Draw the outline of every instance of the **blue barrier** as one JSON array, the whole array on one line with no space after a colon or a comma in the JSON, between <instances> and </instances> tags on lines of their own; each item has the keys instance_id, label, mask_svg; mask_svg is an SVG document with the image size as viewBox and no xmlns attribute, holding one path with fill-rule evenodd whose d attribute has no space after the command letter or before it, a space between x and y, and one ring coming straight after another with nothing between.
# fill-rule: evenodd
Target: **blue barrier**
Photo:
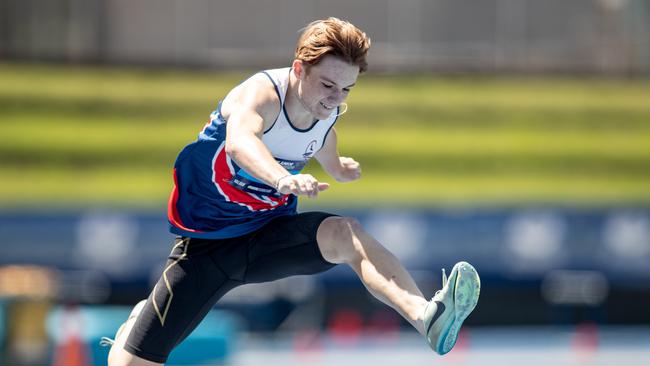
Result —
<instances>
[{"instance_id":1,"label":"blue barrier","mask_svg":"<svg viewBox=\"0 0 650 366\"><path fill-rule=\"evenodd\" d=\"M559 207L519 207L515 208L416 209L380 208L356 211L323 209L338 214L356 217L368 231L391 250L422 285L423 290L436 288L439 283L439 268L449 268L459 260L467 260L479 269L484 290L480 310L471 318L479 324L543 323L550 320L564 322L563 309L575 310L575 294L566 292L566 288L591 286L591 298L577 301L590 304L587 313L598 312L598 318L613 322L650 321L646 312L650 282L650 207L573 208ZM0 212L0 266L16 264L39 265L52 269L60 285L58 298L77 303L123 303L147 296L162 270L173 241L163 212L93 211L37 212ZM247 306L240 296L220 301L219 306L245 316L259 330L274 330L298 302L311 299L295 300L283 286L264 284L264 291L247 290L255 296L269 295ZM320 275L311 277L312 296L324 295L327 300L324 319L336 310L337 300L342 298L349 305L350 293L358 294L360 305L366 295L354 272L348 266L339 266ZM508 304L504 304L503 298L517 298ZM184 355L201 354L193 351L182 351ZM112 337L115 327L104 334Z\"/></svg>"},{"instance_id":2,"label":"blue barrier","mask_svg":"<svg viewBox=\"0 0 650 366\"><path fill-rule=\"evenodd\" d=\"M650 276L650 208L623 207L581 209L542 207L507 209L475 209L419 210L392 208L357 211L331 210L336 214L355 216L369 232L396 254L409 270L429 270L451 265L461 259L469 261L479 267L486 280L490 278L540 280L549 271L560 269L593 270L601 272L613 283L630 284L647 284ZM158 276L170 249L173 237L168 231L164 212L80 211L76 212L22 213L0 212L0 234L5 244L0 246L0 264L36 264L67 270L93 271L95 277L104 276L107 281L118 285L136 281L150 282ZM331 271L327 276L334 281L351 279L353 275L348 271ZM71 284L80 277L76 273L65 281Z\"/></svg>"}]
</instances>

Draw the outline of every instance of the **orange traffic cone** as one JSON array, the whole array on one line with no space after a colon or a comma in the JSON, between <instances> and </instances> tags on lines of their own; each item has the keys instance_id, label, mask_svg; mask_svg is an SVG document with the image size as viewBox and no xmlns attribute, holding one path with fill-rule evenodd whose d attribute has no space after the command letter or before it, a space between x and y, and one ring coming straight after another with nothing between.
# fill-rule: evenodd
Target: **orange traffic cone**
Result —
<instances>
[{"instance_id":1,"label":"orange traffic cone","mask_svg":"<svg viewBox=\"0 0 650 366\"><path fill-rule=\"evenodd\" d=\"M55 350L52 366L91 366L86 346L82 338L82 317L77 308L72 306L62 309L60 319L60 335Z\"/></svg>"}]
</instances>

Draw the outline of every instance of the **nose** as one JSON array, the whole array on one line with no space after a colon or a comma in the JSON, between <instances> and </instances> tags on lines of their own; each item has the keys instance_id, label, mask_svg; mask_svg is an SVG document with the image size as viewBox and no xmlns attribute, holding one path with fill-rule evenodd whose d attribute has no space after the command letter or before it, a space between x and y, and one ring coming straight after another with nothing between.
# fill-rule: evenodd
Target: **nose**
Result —
<instances>
[{"instance_id":1,"label":"nose","mask_svg":"<svg viewBox=\"0 0 650 366\"><path fill-rule=\"evenodd\" d=\"M342 90L333 90L329 96L328 97L329 101L339 104L345 99L345 92L344 94Z\"/></svg>"}]
</instances>

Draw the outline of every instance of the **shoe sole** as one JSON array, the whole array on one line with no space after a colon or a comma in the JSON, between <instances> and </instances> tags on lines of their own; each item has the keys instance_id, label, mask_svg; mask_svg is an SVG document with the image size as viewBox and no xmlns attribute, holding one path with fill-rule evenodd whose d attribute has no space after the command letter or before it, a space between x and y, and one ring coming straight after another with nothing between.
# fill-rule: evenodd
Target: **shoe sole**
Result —
<instances>
[{"instance_id":1,"label":"shoe sole","mask_svg":"<svg viewBox=\"0 0 650 366\"><path fill-rule=\"evenodd\" d=\"M454 319L443 332L443 337L440 337L441 341L437 346L437 352L441 355L448 353L454 346L457 340L460 329L464 321L477 305L480 292L480 279L474 267L466 262L458 262L455 267L458 266L458 274L456 278L454 293Z\"/></svg>"}]
</instances>

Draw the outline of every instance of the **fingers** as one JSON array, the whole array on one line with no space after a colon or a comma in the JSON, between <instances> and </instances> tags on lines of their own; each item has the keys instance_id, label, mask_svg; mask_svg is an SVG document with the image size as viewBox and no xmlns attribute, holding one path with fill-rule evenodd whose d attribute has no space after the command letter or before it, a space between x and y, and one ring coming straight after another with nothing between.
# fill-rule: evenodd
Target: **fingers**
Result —
<instances>
[{"instance_id":1,"label":"fingers","mask_svg":"<svg viewBox=\"0 0 650 366\"><path fill-rule=\"evenodd\" d=\"M353 159L348 157L340 157L341 165L344 170L342 181L350 181L358 179L361 177L361 168L359 163Z\"/></svg>"},{"instance_id":2,"label":"fingers","mask_svg":"<svg viewBox=\"0 0 650 366\"><path fill-rule=\"evenodd\" d=\"M318 190L321 191L327 190L330 186L329 183L320 183L319 181L318 186Z\"/></svg>"},{"instance_id":3,"label":"fingers","mask_svg":"<svg viewBox=\"0 0 650 366\"><path fill-rule=\"evenodd\" d=\"M312 175L306 174L296 174L298 175L289 176L281 180L278 189L279 193L287 194L302 195L310 197L316 197L319 191L326 190L330 184L318 182Z\"/></svg>"},{"instance_id":4,"label":"fingers","mask_svg":"<svg viewBox=\"0 0 650 366\"><path fill-rule=\"evenodd\" d=\"M351 158L347 157L342 157L340 158L341 164L342 166L348 169L355 169L359 168L360 164L358 162Z\"/></svg>"},{"instance_id":5,"label":"fingers","mask_svg":"<svg viewBox=\"0 0 650 366\"><path fill-rule=\"evenodd\" d=\"M359 169L352 171L351 176L352 180L355 180L360 179L361 175L361 170Z\"/></svg>"}]
</instances>

